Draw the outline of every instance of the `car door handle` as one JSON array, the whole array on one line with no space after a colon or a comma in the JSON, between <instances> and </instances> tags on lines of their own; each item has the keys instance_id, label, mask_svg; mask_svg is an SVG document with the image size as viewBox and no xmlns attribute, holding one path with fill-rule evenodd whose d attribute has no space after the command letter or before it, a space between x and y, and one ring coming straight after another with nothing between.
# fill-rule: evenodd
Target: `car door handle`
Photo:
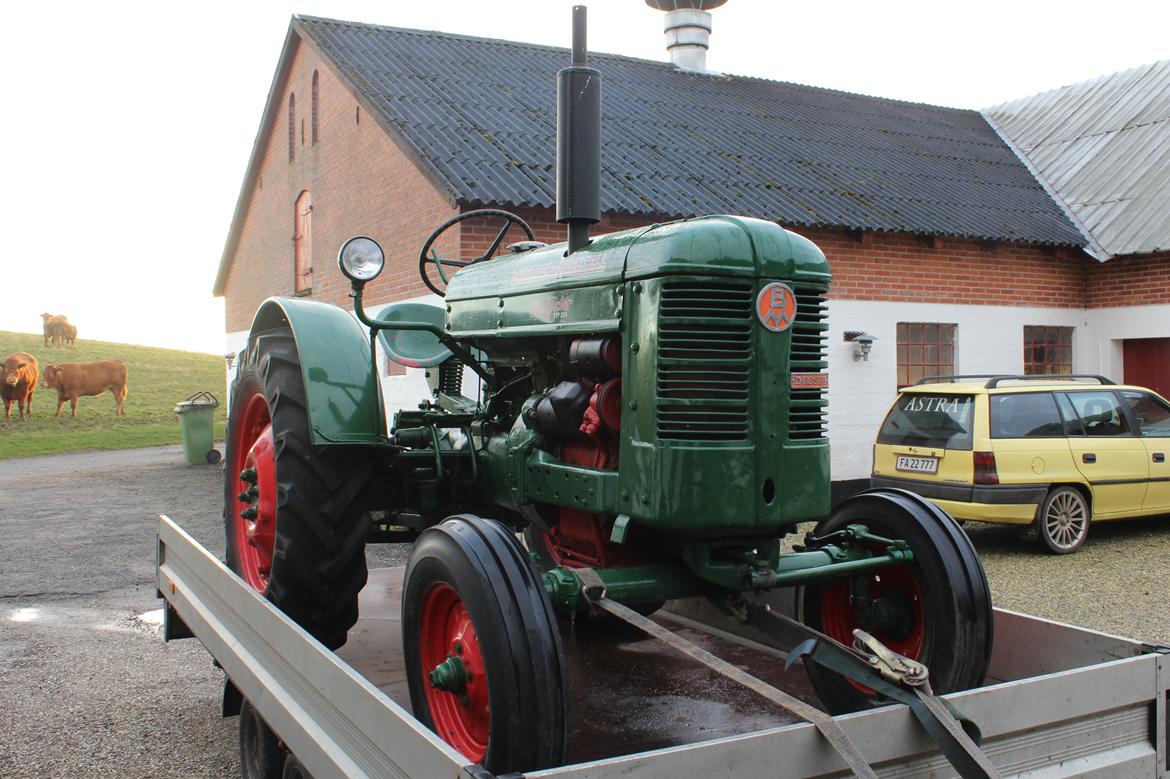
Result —
<instances>
[{"instance_id":1,"label":"car door handle","mask_svg":"<svg viewBox=\"0 0 1170 779\"><path fill-rule=\"evenodd\" d=\"M1082 453L1082 461L1085 463L1095 463L1097 459L1095 453Z\"/></svg>"},{"instance_id":2,"label":"car door handle","mask_svg":"<svg viewBox=\"0 0 1170 779\"><path fill-rule=\"evenodd\" d=\"M1152 454L1152 458L1153 462L1157 463L1161 463L1165 462L1165 454L1161 452L1156 452Z\"/></svg>"}]
</instances>

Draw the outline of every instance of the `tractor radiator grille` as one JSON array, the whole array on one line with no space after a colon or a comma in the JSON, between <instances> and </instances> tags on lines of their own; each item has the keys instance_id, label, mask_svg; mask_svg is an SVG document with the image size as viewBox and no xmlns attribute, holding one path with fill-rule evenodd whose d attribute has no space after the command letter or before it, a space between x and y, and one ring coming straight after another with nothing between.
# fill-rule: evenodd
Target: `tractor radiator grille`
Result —
<instances>
[{"instance_id":1,"label":"tractor radiator grille","mask_svg":"<svg viewBox=\"0 0 1170 779\"><path fill-rule=\"evenodd\" d=\"M797 299L797 314L792 329L790 353L790 368L793 373L816 373L826 369L827 309L824 290L816 287L794 287ZM789 410L789 440L817 439L826 437L826 424L827 392L822 389L800 389L791 391Z\"/></svg>"},{"instance_id":2,"label":"tractor radiator grille","mask_svg":"<svg viewBox=\"0 0 1170 779\"><path fill-rule=\"evenodd\" d=\"M663 283L658 321L657 433L660 440L698 441L703 442L744 441L748 439L750 398L754 288L750 282L710 279L671 280Z\"/></svg>"}]
</instances>

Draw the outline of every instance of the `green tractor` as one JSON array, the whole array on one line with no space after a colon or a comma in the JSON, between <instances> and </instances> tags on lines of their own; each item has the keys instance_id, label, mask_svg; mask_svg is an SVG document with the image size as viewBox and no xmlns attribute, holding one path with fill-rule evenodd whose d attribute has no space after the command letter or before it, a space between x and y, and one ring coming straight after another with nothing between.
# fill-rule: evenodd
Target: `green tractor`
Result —
<instances>
[{"instance_id":1,"label":"green tractor","mask_svg":"<svg viewBox=\"0 0 1170 779\"><path fill-rule=\"evenodd\" d=\"M327 646L340 647L358 616L358 594L367 580L364 550L374 522L416 533L403 584L402 627L409 688L415 716L463 754L493 771L528 770L564 762L567 734L567 677L557 620L594 609L599 595L647 615L671 598L703 596L730 614L743 615L757 593L797 586L799 619L809 633L849 645L860 627L895 653L928 666L935 693L980 685L990 656L992 615L989 589L976 552L954 520L914 494L873 489L830 509L825 336L829 266L817 246L773 223L728 215L690 219L589 239L587 225L598 220L600 74L585 65L583 24L574 30L574 64L559 73L558 219L569 226L568 244L540 245L520 216L490 209L464 213L437 228L419 254L420 273L446 305L392 304L373 319L363 310L363 286L380 274L385 257L374 240L357 236L342 247L338 263L353 286L354 313L306 300L270 299L259 309L233 385L226 458L226 554L231 568ZM384 420L374 346L402 365L426 369L433 397ZM429 251L440 233L459 220L486 217L502 220L492 247L474 262L444 259ZM808 658L808 675L827 709L836 713L875 705L875 690ZM781 543L801 522L818 524L794 549ZM510 228L527 238L499 251ZM462 390L466 373L475 375L476 391Z\"/></svg>"}]
</instances>

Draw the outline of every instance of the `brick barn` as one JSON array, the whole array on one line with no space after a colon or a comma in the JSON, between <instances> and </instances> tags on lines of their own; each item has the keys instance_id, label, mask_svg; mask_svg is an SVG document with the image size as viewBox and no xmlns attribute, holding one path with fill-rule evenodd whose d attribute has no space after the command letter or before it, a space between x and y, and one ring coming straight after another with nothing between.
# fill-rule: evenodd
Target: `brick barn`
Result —
<instances>
[{"instance_id":1,"label":"brick barn","mask_svg":"<svg viewBox=\"0 0 1170 779\"><path fill-rule=\"evenodd\" d=\"M1170 392L1170 377L1144 367L1170 343L1170 230L1164 207L1161 226L1136 243L1098 241L1089 220L1043 172L1061 148L1036 163L1027 158L1040 146L1027 136L1034 105L1005 104L994 125L984 113L896 101L798 85L683 69L672 64L593 54L589 63L603 72L603 219L594 234L709 213L744 214L772 220L817 242L832 263L834 279L830 292L828 432L833 442L833 478L839 482L868 477L872 435L899 386L933 374L1080 372L1141 379ZM345 239L358 233L375 237L387 252L387 271L366 290L367 305L430 297L417 276L417 251L430 230L453 215L479 207L506 208L524 217L544 242L564 241L564 229L554 222L555 73L569 58L561 48L294 16L279 62L213 290L225 298L227 348L242 348L254 311L268 295L301 295L347 307L348 284L336 268L336 252ZM465 221L438 250L445 256L475 257L495 235L496 226ZM422 379L394 364L382 364L386 403L392 407L422 394ZM1166 199L1167 175L1143 167L1123 178ZM1164 95L1156 117L1166 138L1167 68L1152 76ZM869 354L858 360L856 333L877 337ZM1127 117L1115 110L1110 119L1124 137Z\"/></svg>"}]
</instances>

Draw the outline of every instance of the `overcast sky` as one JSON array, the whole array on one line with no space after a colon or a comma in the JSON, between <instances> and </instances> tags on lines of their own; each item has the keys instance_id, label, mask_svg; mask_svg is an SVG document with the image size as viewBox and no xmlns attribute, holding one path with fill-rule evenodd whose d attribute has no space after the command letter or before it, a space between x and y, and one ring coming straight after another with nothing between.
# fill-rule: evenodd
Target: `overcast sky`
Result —
<instances>
[{"instance_id":1,"label":"overcast sky","mask_svg":"<svg viewBox=\"0 0 1170 779\"><path fill-rule=\"evenodd\" d=\"M514 0L510 2L363 0L140 2L100 2L13 3L5 7L6 36L0 50L5 93L0 123L0 147L3 151L3 276L0 330L40 332L40 312L67 313L82 337L223 353L222 302L211 297L211 288L277 59L292 13L567 46L571 3L566 0ZM1169 57L1170 2L937 2L786 2L731 0L713 13L710 69L954 107L979 108ZM590 49L665 61L661 14L640 0L594 0L590 6Z\"/></svg>"}]
</instances>

